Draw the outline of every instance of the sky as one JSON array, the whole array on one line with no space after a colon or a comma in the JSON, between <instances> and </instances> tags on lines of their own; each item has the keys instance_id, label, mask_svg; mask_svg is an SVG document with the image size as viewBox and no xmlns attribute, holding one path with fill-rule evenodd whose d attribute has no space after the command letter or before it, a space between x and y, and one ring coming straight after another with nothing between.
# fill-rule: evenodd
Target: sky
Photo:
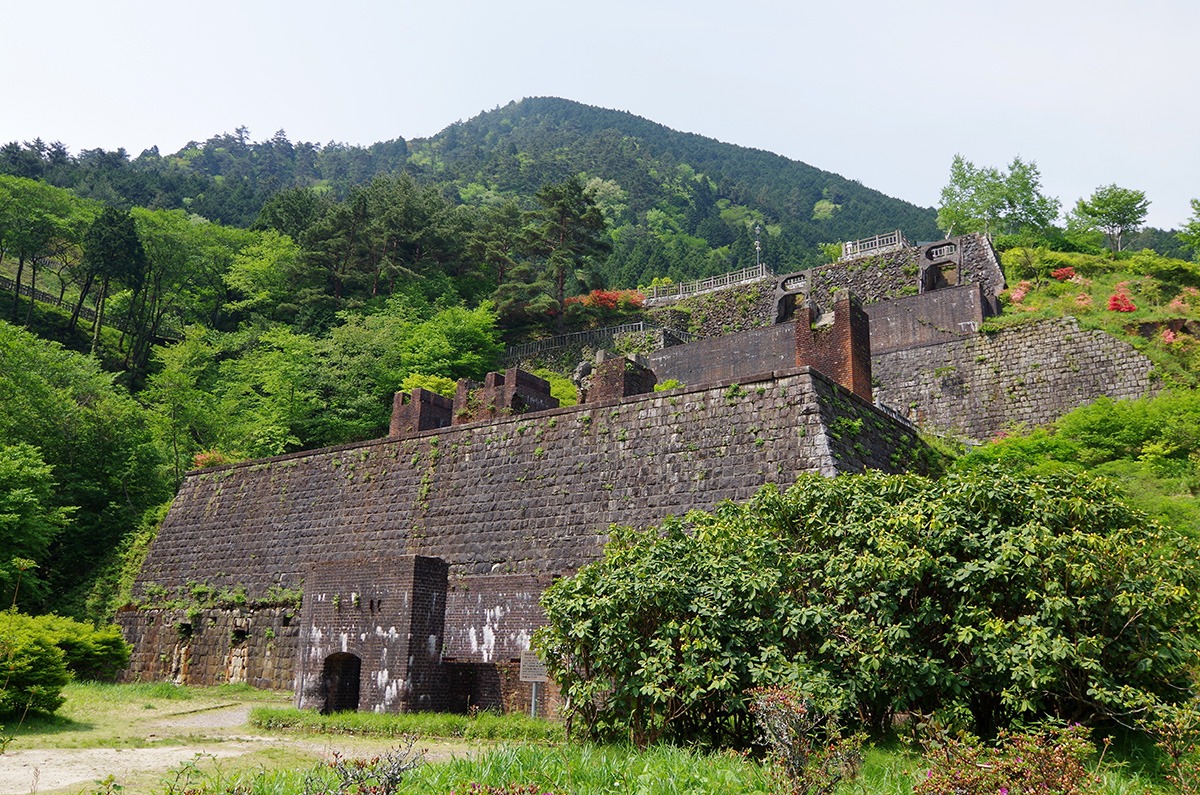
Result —
<instances>
[{"instance_id":1,"label":"sky","mask_svg":"<svg viewBox=\"0 0 1200 795\"><path fill-rule=\"evenodd\" d=\"M133 0L63 0L42 4L4 0L0 71L7 76L0 100L0 141L60 140L71 150L123 147L133 156L156 144L164 154L243 125L260 141L283 129L291 140L356 144L431 136L448 125L524 97L554 96L633 113L669 127L801 160L922 206L936 206L956 152L979 166L1005 167L1016 156L1037 162L1045 191L1069 208L1104 184L1143 190L1151 201L1148 225L1174 229L1190 217L1189 199L1200 198L1200 59L1192 52L1200 18L1197 0L795 0L791 2L682 0L611 0L605 3L544 2L228 0L191 3Z\"/></svg>"}]
</instances>

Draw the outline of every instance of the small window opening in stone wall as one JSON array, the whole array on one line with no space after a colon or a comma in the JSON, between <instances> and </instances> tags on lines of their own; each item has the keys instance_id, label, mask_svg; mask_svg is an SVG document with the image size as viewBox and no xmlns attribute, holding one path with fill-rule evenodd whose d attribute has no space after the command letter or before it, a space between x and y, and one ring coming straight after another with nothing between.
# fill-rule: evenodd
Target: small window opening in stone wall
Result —
<instances>
[{"instance_id":1,"label":"small window opening in stone wall","mask_svg":"<svg viewBox=\"0 0 1200 795\"><path fill-rule=\"evenodd\" d=\"M234 629L231 634L232 645L239 645L245 643L248 638L248 629Z\"/></svg>"},{"instance_id":2,"label":"small window opening in stone wall","mask_svg":"<svg viewBox=\"0 0 1200 795\"><path fill-rule=\"evenodd\" d=\"M181 642L185 642L190 641L193 636L193 625L189 622L181 622L176 624L175 628L178 637Z\"/></svg>"}]
</instances>

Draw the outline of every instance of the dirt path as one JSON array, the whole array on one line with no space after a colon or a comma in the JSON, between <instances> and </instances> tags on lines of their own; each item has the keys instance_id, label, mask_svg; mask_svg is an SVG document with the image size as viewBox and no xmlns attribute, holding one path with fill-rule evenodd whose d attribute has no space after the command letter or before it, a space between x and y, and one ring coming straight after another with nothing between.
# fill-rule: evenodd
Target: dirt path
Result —
<instances>
[{"instance_id":1,"label":"dirt path","mask_svg":"<svg viewBox=\"0 0 1200 795\"><path fill-rule=\"evenodd\" d=\"M25 795L60 791L71 793L104 791L107 777L122 787L122 795L164 790L182 767L191 761L203 769L254 753L276 761L295 756L297 766L308 766L316 760L332 758L334 752L349 756L371 755L396 746L395 740L315 735L270 735L257 733L247 723L251 705L230 703L191 709L180 703L178 712L150 717L129 714L129 724L145 730L141 747L74 747L35 748L32 736L24 736L0 757L0 795ZM456 744L421 743L431 761L459 752L469 752L468 747Z\"/></svg>"}]
</instances>

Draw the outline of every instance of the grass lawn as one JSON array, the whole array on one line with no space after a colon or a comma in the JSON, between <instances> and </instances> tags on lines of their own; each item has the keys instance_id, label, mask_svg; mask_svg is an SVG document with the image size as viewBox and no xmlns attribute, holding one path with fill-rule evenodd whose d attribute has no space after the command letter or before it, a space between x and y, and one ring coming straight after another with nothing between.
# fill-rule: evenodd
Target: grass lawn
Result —
<instances>
[{"instance_id":1,"label":"grass lawn","mask_svg":"<svg viewBox=\"0 0 1200 795\"><path fill-rule=\"evenodd\" d=\"M228 686L208 688L180 687L162 683L129 685L71 684L63 691L67 701L56 716L31 718L19 726L5 725L0 732L16 736L0 760L0 794L111 792L118 786L128 795L169 792L297 795L314 782L336 789L339 773L327 764L338 755L345 759L407 760L399 730L416 735L415 752L425 751L425 761L398 779L396 793L469 793L472 783L495 788L533 786L536 792L595 794L608 793L773 795L771 775L765 767L736 753L658 747L642 752L626 747L580 745L563 741L557 726L525 717L414 715L389 716L349 714L326 718L289 709L291 694ZM837 789L843 795L900 795L909 793L926 770L920 756L900 741L868 747L860 779ZM1149 745L1132 740L1111 749L1100 774L1106 795L1152 792L1167 793Z\"/></svg>"}]
</instances>

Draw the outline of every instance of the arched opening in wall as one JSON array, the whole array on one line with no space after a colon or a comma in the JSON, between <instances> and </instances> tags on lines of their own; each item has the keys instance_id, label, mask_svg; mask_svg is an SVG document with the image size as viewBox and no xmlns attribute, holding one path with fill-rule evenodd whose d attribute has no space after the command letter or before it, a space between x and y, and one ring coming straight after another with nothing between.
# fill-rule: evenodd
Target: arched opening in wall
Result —
<instances>
[{"instance_id":1,"label":"arched opening in wall","mask_svg":"<svg viewBox=\"0 0 1200 795\"><path fill-rule=\"evenodd\" d=\"M357 711L359 702L361 659L353 654L340 652L332 654L325 659L322 671L321 681L322 703L321 714L327 714L342 711Z\"/></svg>"}]
</instances>

